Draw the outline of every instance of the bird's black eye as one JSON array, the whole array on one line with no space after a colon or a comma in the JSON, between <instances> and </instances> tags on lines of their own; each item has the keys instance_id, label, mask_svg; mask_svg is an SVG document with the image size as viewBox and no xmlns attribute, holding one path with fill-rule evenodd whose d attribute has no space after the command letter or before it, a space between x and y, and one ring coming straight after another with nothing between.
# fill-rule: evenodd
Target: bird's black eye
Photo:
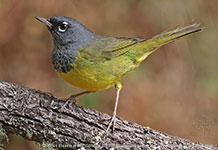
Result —
<instances>
[{"instance_id":1,"label":"bird's black eye","mask_svg":"<svg viewBox=\"0 0 218 150\"><path fill-rule=\"evenodd\" d=\"M58 26L58 30L61 32L65 32L66 31L68 27L68 23L67 22L63 22Z\"/></svg>"}]
</instances>

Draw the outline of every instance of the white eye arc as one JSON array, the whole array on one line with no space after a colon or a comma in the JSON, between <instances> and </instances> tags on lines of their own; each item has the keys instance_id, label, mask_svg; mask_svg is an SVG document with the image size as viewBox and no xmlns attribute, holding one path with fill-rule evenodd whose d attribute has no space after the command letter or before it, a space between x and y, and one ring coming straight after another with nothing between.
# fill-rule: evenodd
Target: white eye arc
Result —
<instances>
[{"instance_id":1,"label":"white eye arc","mask_svg":"<svg viewBox=\"0 0 218 150\"><path fill-rule=\"evenodd\" d=\"M58 31L63 32L65 32L68 28L68 23L66 22L62 22L58 27Z\"/></svg>"}]
</instances>

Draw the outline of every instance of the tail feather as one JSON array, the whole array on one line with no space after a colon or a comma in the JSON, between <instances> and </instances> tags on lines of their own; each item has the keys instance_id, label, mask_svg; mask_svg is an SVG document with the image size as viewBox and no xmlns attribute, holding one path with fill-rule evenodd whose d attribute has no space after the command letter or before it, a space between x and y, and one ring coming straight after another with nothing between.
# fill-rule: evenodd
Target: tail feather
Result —
<instances>
[{"instance_id":1,"label":"tail feather","mask_svg":"<svg viewBox=\"0 0 218 150\"><path fill-rule=\"evenodd\" d=\"M157 35L152 38L145 41L140 44L142 49L144 49L140 52L138 52L139 60L142 61L148 56L162 46L166 44L174 41L182 37L198 32L202 30L203 28L199 26L201 25L196 23L183 27L179 26L173 29L168 30L161 33L162 34Z\"/></svg>"},{"instance_id":2,"label":"tail feather","mask_svg":"<svg viewBox=\"0 0 218 150\"><path fill-rule=\"evenodd\" d=\"M163 32L162 33L158 35L153 37L153 38L147 41L149 42L150 40L153 41L158 41L158 46L162 46L162 44L165 44L173 41L180 38L194 33L197 32L201 31L204 28L200 27L200 24L194 23L196 24L192 24L184 27L180 27L180 26L170 30Z\"/></svg>"}]
</instances>

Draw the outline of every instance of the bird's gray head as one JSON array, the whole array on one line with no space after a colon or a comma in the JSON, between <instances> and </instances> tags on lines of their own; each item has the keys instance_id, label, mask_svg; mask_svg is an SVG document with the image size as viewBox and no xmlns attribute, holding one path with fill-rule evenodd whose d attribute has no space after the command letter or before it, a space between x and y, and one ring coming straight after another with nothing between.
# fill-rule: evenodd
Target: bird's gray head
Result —
<instances>
[{"instance_id":1,"label":"bird's gray head","mask_svg":"<svg viewBox=\"0 0 218 150\"><path fill-rule=\"evenodd\" d=\"M80 48L83 46L87 44L94 38L95 38L95 35L85 27L77 21L75 19L63 16L56 16L58 17L46 18L36 17L36 19L42 22L47 25L48 29L52 35L52 36L54 40L55 46L63 46L68 44L71 43L73 47L71 48L76 49Z\"/></svg>"},{"instance_id":2,"label":"bird's gray head","mask_svg":"<svg viewBox=\"0 0 218 150\"><path fill-rule=\"evenodd\" d=\"M54 46L52 54L52 62L55 69L59 72L61 72L66 73L72 69L73 69L72 64L76 59L77 54L79 50L80 50L88 44L93 40L95 39L96 35L90 31L76 20L72 18L62 16L58 16L58 17L47 18L36 17L36 19L45 24L52 35L54 43Z\"/></svg>"}]
</instances>

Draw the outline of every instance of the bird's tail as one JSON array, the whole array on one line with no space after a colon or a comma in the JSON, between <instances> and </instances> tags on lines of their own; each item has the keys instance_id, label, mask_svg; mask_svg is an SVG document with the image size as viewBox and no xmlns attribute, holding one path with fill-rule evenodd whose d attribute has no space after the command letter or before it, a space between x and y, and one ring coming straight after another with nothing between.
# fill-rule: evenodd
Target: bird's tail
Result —
<instances>
[{"instance_id":1,"label":"bird's tail","mask_svg":"<svg viewBox=\"0 0 218 150\"><path fill-rule=\"evenodd\" d=\"M199 26L201 25L196 23L194 24L183 27L180 26L170 30L165 31L160 34L155 36L152 38L145 41L138 45L139 46L143 49L140 53L138 50L138 55L140 60L139 61L139 62L142 61L148 56L162 46L166 44L174 41L182 37L198 32L204 29Z\"/></svg>"}]
</instances>

